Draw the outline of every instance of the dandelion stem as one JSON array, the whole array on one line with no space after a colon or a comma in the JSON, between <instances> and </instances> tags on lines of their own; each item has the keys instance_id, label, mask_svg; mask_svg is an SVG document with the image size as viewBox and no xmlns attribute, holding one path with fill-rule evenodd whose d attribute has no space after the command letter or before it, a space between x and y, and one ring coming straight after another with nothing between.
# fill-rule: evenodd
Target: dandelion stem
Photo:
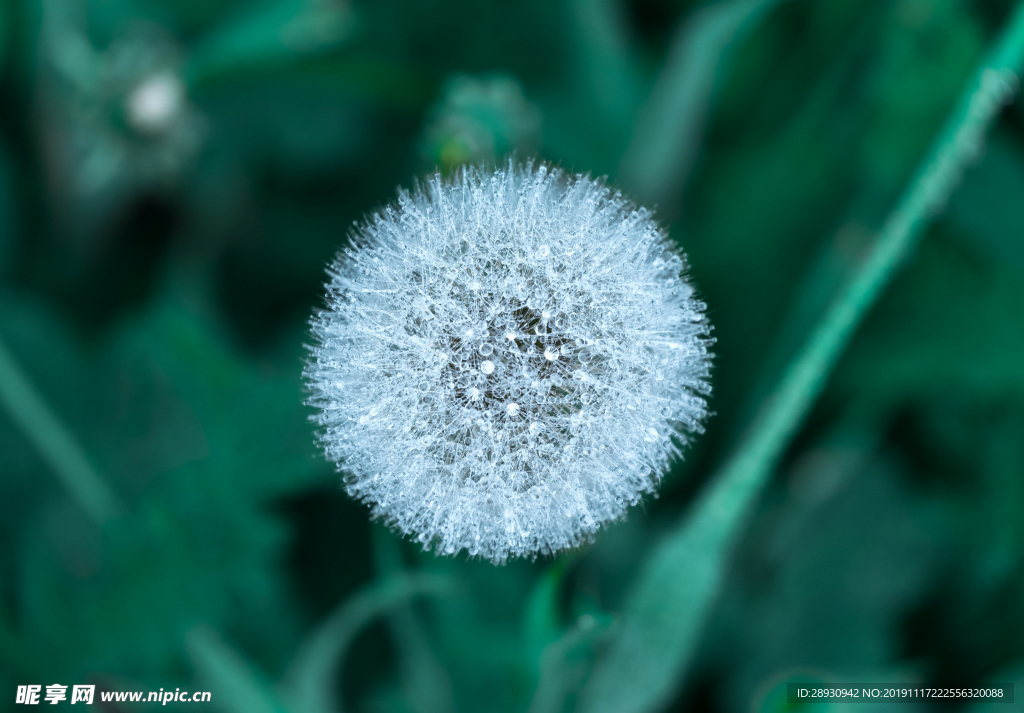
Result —
<instances>
[{"instance_id":1,"label":"dandelion stem","mask_svg":"<svg viewBox=\"0 0 1024 713\"><path fill-rule=\"evenodd\" d=\"M122 510L119 500L94 469L75 438L43 400L4 344L0 340L0 401L43 459L52 469L72 496L87 514L99 525L118 515Z\"/></svg>"},{"instance_id":2,"label":"dandelion stem","mask_svg":"<svg viewBox=\"0 0 1024 713\"><path fill-rule=\"evenodd\" d=\"M652 711L664 705L682 680L682 673L694 649L706 615L719 588L727 556L754 501L825 384L855 330L932 220L941 212L967 166L980 152L985 131L1017 89L1017 74L1024 65L1024 3L1020 3L989 57L984 61L897 206L883 226L871 253L855 270L753 422L748 434L696 503L692 511L655 551L645 566L627 603L622 632L592 677L579 708L587 713Z\"/></svg>"}]
</instances>

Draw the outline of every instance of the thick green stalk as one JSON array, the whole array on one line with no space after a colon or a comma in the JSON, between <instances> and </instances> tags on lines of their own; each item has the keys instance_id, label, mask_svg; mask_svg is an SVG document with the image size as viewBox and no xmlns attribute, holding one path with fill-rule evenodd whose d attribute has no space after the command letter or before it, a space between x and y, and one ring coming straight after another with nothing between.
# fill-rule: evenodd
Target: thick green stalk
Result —
<instances>
[{"instance_id":1,"label":"thick green stalk","mask_svg":"<svg viewBox=\"0 0 1024 713\"><path fill-rule=\"evenodd\" d=\"M1024 66L1024 3L1019 5L993 51L982 64L925 160L880 232L876 244L832 304L759 413L746 437L695 504L691 514L660 544L642 570L627 604L621 633L595 671L580 702L583 713L639 713L664 707L681 683L705 619L719 588L727 558L753 503L820 392L861 321L915 245L927 226L942 210L969 163L979 155L986 129L1017 90L1017 75Z\"/></svg>"}]
</instances>

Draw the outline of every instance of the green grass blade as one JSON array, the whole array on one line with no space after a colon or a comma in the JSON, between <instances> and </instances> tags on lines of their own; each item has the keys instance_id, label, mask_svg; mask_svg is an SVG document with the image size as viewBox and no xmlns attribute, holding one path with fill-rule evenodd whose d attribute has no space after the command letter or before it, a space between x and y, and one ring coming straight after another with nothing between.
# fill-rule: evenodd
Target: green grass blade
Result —
<instances>
[{"instance_id":1,"label":"green grass blade","mask_svg":"<svg viewBox=\"0 0 1024 713\"><path fill-rule=\"evenodd\" d=\"M588 92L593 105L606 128L616 132L626 130L642 96L637 89L639 83L639 70L625 29L627 25L621 15L626 8L614 0L570 0L567 6L573 25L573 45L576 55L575 68Z\"/></svg>"},{"instance_id":2,"label":"green grass blade","mask_svg":"<svg viewBox=\"0 0 1024 713\"><path fill-rule=\"evenodd\" d=\"M397 574L361 590L344 602L301 645L286 673L282 686L282 693L292 709L301 713L341 713L343 705L335 698L336 683L345 654L357 633L374 618L409 600L414 596L443 594L450 590L448 581L436 576L417 574Z\"/></svg>"},{"instance_id":3,"label":"green grass blade","mask_svg":"<svg viewBox=\"0 0 1024 713\"><path fill-rule=\"evenodd\" d=\"M204 627L197 627L186 635L186 646L197 672L203 681L210 686L212 704L219 710L229 713L280 713L284 710L276 700L269 686L262 680L256 670L214 632Z\"/></svg>"},{"instance_id":4,"label":"green grass blade","mask_svg":"<svg viewBox=\"0 0 1024 713\"><path fill-rule=\"evenodd\" d=\"M58 477L72 497L95 523L101 525L124 511L117 497L94 469L77 440L45 402L4 344L0 341L0 401L42 458Z\"/></svg>"},{"instance_id":5,"label":"green grass blade","mask_svg":"<svg viewBox=\"0 0 1024 713\"><path fill-rule=\"evenodd\" d=\"M557 639L544 648L540 661L540 677L527 713L562 713L566 708L566 699L579 690L579 685L585 678L585 672L592 658L591 653L616 625L612 618L587 616L574 623Z\"/></svg>"},{"instance_id":6,"label":"green grass blade","mask_svg":"<svg viewBox=\"0 0 1024 713\"><path fill-rule=\"evenodd\" d=\"M647 102L640 112L631 143L622 161L617 180L634 191L645 201L660 201L679 188L694 161L701 141L708 107L723 55L741 31L750 26L780 0L726 0L702 9L682 23L676 33L663 69Z\"/></svg>"},{"instance_id":7,"label":"green grass blade","mask_svg":"<svg viewBox=\"0 0 1024 713\"><path fill-rule=\"evenodd\" d=\"M451 682L447 671L435 655L426 630L412 602L407 600L394 606L387 618L387 623L396 649L398 676L404 702L410 713L450 713L453 709ZM404 571L401 550L401 541L383 524L377 523L372 526L371 535L377 577L381 579L401 575Z\"/></svg>"},{"instance_id":8,"label":"green grass blade","mask_svg":"<svg viewBox=\"0 0 1024 713\"><path fill-rule=\"evenodd\" d=\"M728 554L752 504L819 393L861 320L954 190L965 168L979 154L985 131L1017 88L1017 75L1024 64L1024 4L1019 5L990 56L981 66L893 213L888 217L869 256L856 269L760 411L746 437L696 503L692 512L658 547L643 568L625 608L622 631L600 663L581 699L582 713L637 713L656 710L665 705L680 685L707 614L719 588Z\"/></svg>"}]
</instances>

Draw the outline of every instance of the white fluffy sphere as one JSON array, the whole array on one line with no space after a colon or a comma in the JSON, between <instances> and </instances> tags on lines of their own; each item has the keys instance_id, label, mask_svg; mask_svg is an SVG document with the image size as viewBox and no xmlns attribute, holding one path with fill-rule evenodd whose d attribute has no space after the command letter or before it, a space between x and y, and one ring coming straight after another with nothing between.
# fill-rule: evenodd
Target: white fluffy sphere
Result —
<instances>
[{"instance_id":1,"label":"white fluffy sphere","mask_svg":"<svg viewBox=\"0 0 1024 713\"><path fill-rule=\"evenodd\" d=\"M685 261L647 211L636 207L601 181L542 165L511 163L490 175L468 168L449 181L435 177L361 224L330 269L327 306L311 323L316 341L306 374L326 456L339 465L348 494L369 504L374 515L442 554L463 550L499 563L513 557L552 553L579 545L655 488L673 456L701 426L709 390L709 324L684 275Z\"/></svg>"}]
</instances>

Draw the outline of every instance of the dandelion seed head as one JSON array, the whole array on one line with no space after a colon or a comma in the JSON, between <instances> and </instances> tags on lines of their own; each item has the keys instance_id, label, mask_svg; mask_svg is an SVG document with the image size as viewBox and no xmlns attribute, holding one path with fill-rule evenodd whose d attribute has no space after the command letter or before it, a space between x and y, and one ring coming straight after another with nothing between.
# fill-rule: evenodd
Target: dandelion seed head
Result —
<instances>
[{"instance_id":1,"label":"dandelion seed head","mask_svg":"<svg viewBox=\"0 0 1024 713\"><path fill-rule=\"evenodd\" d=\"M541 164L510 164L489 174L467 168L448 180L435 176L358 226L350 247L331 265L327 307L312 319L315 344L305 373L325 455L341 469L348 494L369 504L375 516L441 554L467 553L500 563L509 558L553 553L580 545L656 488L664 471L693 435L702 431L709 385L709 323L685 276L685 260L651 216L600 181Z\"/></svg>"}]
</instances>

